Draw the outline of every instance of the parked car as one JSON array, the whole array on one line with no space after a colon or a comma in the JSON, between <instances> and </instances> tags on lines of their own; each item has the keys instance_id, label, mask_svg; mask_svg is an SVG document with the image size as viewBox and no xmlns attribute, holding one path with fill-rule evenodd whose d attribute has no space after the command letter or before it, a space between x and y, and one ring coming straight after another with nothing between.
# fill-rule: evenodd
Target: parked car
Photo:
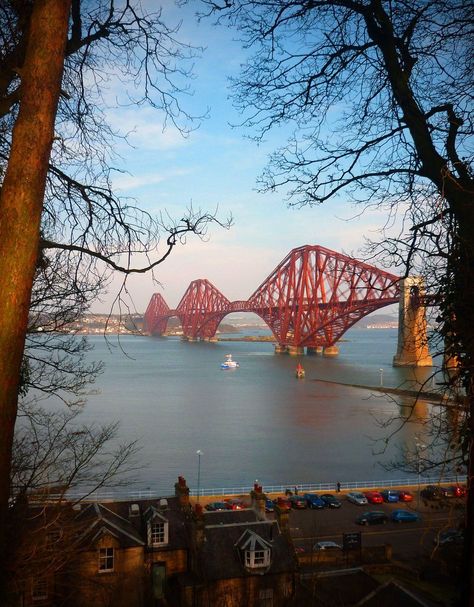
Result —
<instances>
[{"instance_id":1,"label":"parked car","mask_svg":"<svg viewBox=\"0 0 474 607\"><path fill-rule=\"evenodd\" d=\"M307 493L303 495L305 499L309 508L314 509L319 509L324 508L326 504L325 503L318 494L308 493Z\"/></svg>"},{"instance_id":2,"label":"parked car","mask_svg":"<svg viewBox=\"0 0 474 607\"><path fill-rule=\"evenodd\" d=\"M273 512L274 510L274 501L268 498L265 501L265 511L268 512Z\"/></svg>"},{"instance_id":3,"label":"parked car","mask_svg":"<svg viewBox=\"0 0 474 607\"><path fill-rule=\"evenodd\" d=\"M279 509L283 511L287 511L291 510L291 503L287 497L279 496L274 501L275 506L278 506Z\"/></svg>"},{"instance_id":4,"label":"parked car","mask_svg":"<svg viewBox=\"0 0 474 607\"><path fill-rule=\"evenodd\" d=\"M317 551L328 550L341 550L342 546L339 544L333 541L321 541L317 543L313 546L313 550Z\"/></svg>"},{"instance_id":5,"label":"parked car","mask_svg":"<svg viewBox=\"0 0 474 607\"><path fill-rule=\"evenodd\" d=\"M452 485L452 490L454 493L455 497L462 497L466 496L467 490L466 492L466 487L465 487L461 485L454 485L453 487Z\"/></svg>"},{"instance_id":6,"label":"parked car","mask_svg":"<svg viewBox=\"0 0 474 607\"><path fill-rule=\"evenodd\" d=\"M392 512L391 517L392 521L400 523L403 522L416 522L422 519L421 518L420 515L415 512L408 510L401 509L397 509Z\"/></svg>"},{"instance_id":7,"label":"parked car","mask_svg":"<svg viewBox=\"0 0 474 607\"><path fill-rule=\"evenodd\" d=\"M340 501L331 494L324 494L320 496L322 497L321 498L325 503L326 507L333 508L340 508L342 504Z\"/></svg>"},{"instance_id":8,"label":"parked car","mask_svg":"<svg viewBox=\"0 0 474 607\"><path fill-rule=\"evenodd\" d=\"M464 529L448 529L443 531L442 531L435 537L433 541L437 546L454 545L462 545L464 541Z\"/></svg>"},{"instance_id":9,"label":"parked car","mask_svg":"<svg viewBox=\"0 0 474 607\"><path fill-rule=\"evenodd\" d=\"M423 498L429 500L439 500L441 497L441 495L439 487L434 485L429 485L427 486L421 490L420 495Z\"/></svg>"},{"instance_id":10,"label":"parked car","mask_svg":"<svg viewBox=\"0 0 474 607\"><path fill-rule=\"evenodd\" d=\"M399 492L398 490L399 497L399 501L402 502L409 502L413 501L414 497L412 493L410 491L406 490L400 490Z\"/></svg>"},{"instance_id":11,"label":"parked car","mask_svg":"<svg viewBox=\"0 0 474 607\"><path fill-rule=\"evenodd\" d=\"M395 490L385 490L380 492L382 496L384 502L392 503L400 501L399 500L399 491Z\"/></svg>"},{"instance_id":12,"label":"parked car","mask_svg":"<svg viewBox=\"0 0 474 607\"><path fill-rule=\"evenodd\" d=\"M438 489L441 497L448 498L452 498L456 497L455 491L453 486L450 486L446 487L440 486Z\"/></svg>"},{"instance_id":13,"label":"parked car","mask_svg":"<svg viewBox=\"0 0 474 607\"><path fill-rule=\"evenodd\" d=\"M215 501L217 502L211 502L206 505L205 508L208 511L218 511L227 510L228 508L227 503L225 502Z\"/></svg>"},{"instance_id":14,"label":"parked car","mask_svg":"<svg viewBox=\"0 0 474 607\"><path fill-rule=\"evenodd\" d=\"M386 524L388 521L388 516L384 512L380 511L368 511L356 518L355 522L360 525Z\"/></svg>"},{"instance_id":15,"label":"parked car","mask_svg":"<svg viewBox=\"0 0 474 607\"><path fill-rule=\"evenodd\" d=\"M231 498L224 500L227 505L227 509L232 510L241 510L247 508L247 506L241 499L237 498Z\"/></svg>"},{"instance_id":16,"label":"parked car","mask_svg":"<svg viewBox=\"0 0 474 607\"><path fill-rule=\"evenodd\" d=\"M292 507L296 509L306 509L307 507L307 503L305 498L301 495L294 495L288 498L290 502Z\"/></svg>"},{"instance_id":17,"label":"parked car","mask_svg":"<svg viewBox=\"0 0 474 607\"><path fill-rule=\"evenodd\" d=\"M365 492L365 498L366 496L368 502L374 504L383 503L383 498L380 492L374 491L367 491L369 492Z\"/></svg>"},{"instance_id":18,"label":"parked car","mask_svg":"<svg viewBox=\"0 0 474 607\"><path fill-rule=\"evenodd\" d=\"M368 501L364 494L360 492L348 492L346 495L347 500L352 503L359 505L367 505Z\"/></svg>"},{"instance_id":19,"label":"parked car","mask_svg":"<svg viewBox=\"0 0 474 607\"><path fill-rule=\"evenodd\" d=\"M450 498L464 497L466 494L466 488L462 486L458 485L453 485L446 487L438 487L441 497Z\"/></svg>"}]
</instances>

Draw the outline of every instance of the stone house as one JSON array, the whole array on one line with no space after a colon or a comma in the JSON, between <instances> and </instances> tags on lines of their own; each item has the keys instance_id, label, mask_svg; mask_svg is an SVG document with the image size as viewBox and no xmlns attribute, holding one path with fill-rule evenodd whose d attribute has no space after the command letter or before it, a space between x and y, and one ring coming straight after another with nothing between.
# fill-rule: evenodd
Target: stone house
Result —
<instances>
[{"instance_id":1,"label":"stone house","mask_svg":"<svg viewBox=\"0 0 474 607\"><path fill-rule=\"evenodd\" d=\"M205 513L199 506L194 512L189 503L189 489L181 476L175 484L175 496L153 500L85 504L74 509L70 527L76 531L68 539L68 558L58 570L45 576L38 572L28 583L18 604L27 607L51 607L55 605L107 607L140 607L166 605L181 607L217 606L228 607L278 607L294 594L296 563L293 546L288 534L281 529L278 521L265 519L264 496L259 486L252 494L253 508L243 510Z\"/></svg>"}]
</instances>

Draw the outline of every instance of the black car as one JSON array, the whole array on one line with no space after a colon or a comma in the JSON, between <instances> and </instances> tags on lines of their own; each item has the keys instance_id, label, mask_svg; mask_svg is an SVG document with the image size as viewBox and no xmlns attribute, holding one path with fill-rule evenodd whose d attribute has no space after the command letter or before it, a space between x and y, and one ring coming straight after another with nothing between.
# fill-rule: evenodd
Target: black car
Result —
<instances>
[{"instance_id":1,"label":"black car","mask_svg":"<svg viewBox=\"0 0 474 607\"><path fill-rule=\"evenodd\" d=\"M384 512L380 511L368 511L356 518L355 522L360 525L386 524L388 521L388 516Z\"/></svg>"},{"instance_id":2,"label":"black car","mask_svg":"<svg viewBox=\"0 0 474 607\"><path fill-rule=\"evenodd\" d=\"M320 496L321 498L324 502L326 506L326 507L333 508L340 508L342 504L342 503L331 494L324 494Z\"/></svg>"},{"instance_id":3,"label":"black car","mask_svg":"<svg viewBox=\"0 0 474 607\"><path fill-rule=\"evenodd\" d=\"M442 495L439 487L434 485L429 485L422 489L419 495L423 498L429 500L438 500L440 499Z\"/></svg>"}]
</instances>

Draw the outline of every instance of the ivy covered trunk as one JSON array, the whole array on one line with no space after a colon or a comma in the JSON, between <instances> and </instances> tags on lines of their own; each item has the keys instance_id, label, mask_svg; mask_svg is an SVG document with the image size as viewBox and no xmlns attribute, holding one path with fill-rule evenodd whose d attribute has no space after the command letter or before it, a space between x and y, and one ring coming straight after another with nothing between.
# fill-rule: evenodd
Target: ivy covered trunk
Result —
<instances>
[{"instance_id":1,"label":"ivy covered trunk","mask_svg":"<svg viewBox=\"0 0 474 607\"><path fill-rule=\"evenodd\" d=\"M49 161L54 135L54 124L60 92L69 17L70 0L36 0L33 4L24 64L17 67L21 80L20 102L18 116L13 130L11 150L0 195L0 443L0 551L4 551L4 539L10 484L10 471L13 436L17 412L18 391L30 299L38 252L41 216Z\"/></svg>"}]
</instances>

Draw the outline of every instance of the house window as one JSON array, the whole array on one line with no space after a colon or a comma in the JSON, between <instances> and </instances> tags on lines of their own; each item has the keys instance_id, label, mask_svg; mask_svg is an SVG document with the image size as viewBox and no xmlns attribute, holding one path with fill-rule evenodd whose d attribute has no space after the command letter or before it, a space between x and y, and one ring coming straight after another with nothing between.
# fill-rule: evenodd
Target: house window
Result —
<instances>
[{"instance_id":1,"label":"house window","mask_svg":"<svg viewBox=\"0 0 474 607\"><path fill-rule=\"evenodd\" d=\"M270 550L247 550L245 553L246 566L251 568L266 567L270 564Z\"/></svg>"},{"instance_id":2,"label":"house window","mask_svg":"<svg viewBox=\"0 0 474 607\"><path fill-rule=\"evenodd\" d=\"M168 544L168 522L161 520L156 520L154 521L150 521L148 524L148 545L154 547L162 546Z\"/></svg>"},{"instance_id":3,"label":"house window","mask_svg":"<svg viewBox=\"0 0 474 607\"><path fill-rule=\"evenodd\" d=\"M109 547L105 548L99 548L99 572L109 572L114 571L114 547Z\"/></svg>"},{"instance_id":4,"label":"house window","mask_svg":"<svg viewBox=\"0 0 474 607\"><path fill-rule=\"evenodd\" d=\"M151 545L163 544L165 541L165 525L163 522L151 523Z\"/></svg>"},{"instance_id":5,"label":"house window","mask_svg":"<svg viewBox=\"0 0 474 607\"><path fill-rule=\"evenodd\" d=\"M269 588L271 589L263 589L259 591L259 601L258 606L261 607L273 607L273 589Z\"/></svg>"},{"instance_id":6,"label":"house window","mask_svg":"<svg viewBox=\"0 0 474 607\"><path fill-rule=\"evenodd\" d=\"M33 579L32 590L32 600L37 601L44 600L48 598L48 584L46 578L39 578L34 580Z\"/></svg>"}]
</instances>

